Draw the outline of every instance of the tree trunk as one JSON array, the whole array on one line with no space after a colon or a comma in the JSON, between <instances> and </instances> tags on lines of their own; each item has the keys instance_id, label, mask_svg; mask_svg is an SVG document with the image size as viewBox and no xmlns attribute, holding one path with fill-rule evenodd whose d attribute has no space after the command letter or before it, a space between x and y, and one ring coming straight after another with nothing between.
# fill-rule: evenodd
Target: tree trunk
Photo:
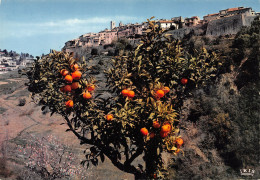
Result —
<instances>
[{"instance_id":1,"label":"tree trunk","mask_svg":"<svg viewBox=\"0 0 260 180\"><path fill-rule=\"evenodd\" d=\"M148 176L147 178L145 173L140 173L142 172L135 174L134 173L135 179L136 180L141 180L148 179Z\"/></svg>"},{"instance_id":2,"label":"tree trunk","mask_svg":"<svg viewBox=\"0 0 260 180\"><path fill-rule=\"evenodd\" d=\"M154 175L156 172L158 168L160 157L158 156L161 156L157 154L157 146L153 146L152 143L149 147L148 145L148 148L150 150L145 152L145 156L144 158L146 167L145 172L146 179L153 179Z\"/></svg>"}]
</instances>

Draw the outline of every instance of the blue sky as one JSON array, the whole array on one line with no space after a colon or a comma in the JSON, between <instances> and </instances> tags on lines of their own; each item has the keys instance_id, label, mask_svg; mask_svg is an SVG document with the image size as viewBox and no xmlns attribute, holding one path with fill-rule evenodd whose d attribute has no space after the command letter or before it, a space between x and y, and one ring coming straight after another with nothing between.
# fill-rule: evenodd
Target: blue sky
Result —
<instances>
[{"instance_id":1,"label":"blue sky","mask_svg":"<svg viewBox=\"0 0 260 180\"><path fill-rule=\"evenodd\" d=\"M260 12L260 0L0 0L0 49L14 50L19 53L24 52L29 53L35 56L44 53L48 53L50 49L60 50L66 41L76 38L83 34L90 32L97 32L109 28L111 19L115 21L117 26L120 21L127 23L143 22L148 18L154 16L158 19L165 18L169 18L178 16L189 17L197 15L201 18L207 14L215 13L222 9L241 6L248 7L252 7L255 11Z\"/></svg>"}]
</instances>

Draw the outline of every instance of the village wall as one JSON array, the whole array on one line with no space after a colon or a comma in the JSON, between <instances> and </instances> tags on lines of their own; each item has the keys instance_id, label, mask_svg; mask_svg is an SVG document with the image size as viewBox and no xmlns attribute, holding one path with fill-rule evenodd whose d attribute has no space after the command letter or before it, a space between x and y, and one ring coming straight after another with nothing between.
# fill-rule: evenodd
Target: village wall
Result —
<instances>
[{"instance_id":1,"label":"village wall","mask_svg":"<svg viewBox=\"0 0 260 180\"><path fill-rule=\"evenodd\" d=\"M204 16L204 20L200 20L198 16L194 16L190 18L183 19L180 17L173 18L170 20L157 20L156 23L161 27L166 30L174 26L175 30L166 31L167 33L172 35L175 39L182 39L186 35L190 33L193 35L200 35L215 36L235 34L240 31L243 26L250 26L255 17L259 14L254 11L250 8L236 7L238 8L230 8L225 10L221 10L219 13L211 14ZM121 38L127 38L132 46L140 41L136 35L144 35L148 25L147 23L139 24L130 24L124 25L120 22L119 27L115 27L115 23L111 21L111 30L106 29L98 33L89 33L81 36L77 39L66 42L65 47L62 49L68 52L73 52L77 54L81 54L90 49L95 48L99 49L104 45L113 43L111 41Z\"/></svg>"},{"instance_id":2,"label":"village wall","mask_svg":"<svg viewBox=\"0 0 260 180\"><path fill-rule=\"evenodd\" d=\"M242 17L244 16L241 14L237 15L236 15L219 19L213 20L208 23L206 34L208 36L217 36L231 34L235 34L242 28L243 24Z\"/></svg>"},{"instance_id":3,"label":"village wall","mask_svg":"<svg viewBox=\"0 0 260 180\"><path fill-rule=\"evenodd\" d=\"M181 39L186 35L192 32L195 35L202 35L206 32L205 31L203 27L206 25L196 25L198 26L188 27L182 28L166 32L168 33L166 34L172 34L173 37L177 39Z\"/></svg>"},{"instance_id":4,"label":"village wall","mask_svg":"<svg viewBox=\"0 0 260 180\"><path fill-rule=\"evenodd\" d=\"M243 26L250 26L252 22L256 16L249 16L245 14L237 14L239 15L235 15L228 17L224 17L220 19L210 21L208 24L206 34L208 36L218 36L222 35L235 34L239 32Z\"/></svg>"}]
</instances>

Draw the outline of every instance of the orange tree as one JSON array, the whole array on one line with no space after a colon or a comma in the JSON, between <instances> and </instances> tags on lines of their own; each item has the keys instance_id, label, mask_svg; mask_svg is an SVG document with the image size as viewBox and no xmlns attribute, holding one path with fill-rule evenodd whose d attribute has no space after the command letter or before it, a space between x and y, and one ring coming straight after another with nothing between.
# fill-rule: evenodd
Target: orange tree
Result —
<instances>
[{"instance_id":1,"label":"orange tree","mask_svg":"<svg viewBox=\"0 0 260 180\"><path fill-rule=\"evenodd\" d=\"M99 160L104 161L105 157L109 158L114 165L122 171L134 174L136 179L141 178L161 178L167 172L162 159L161 153L165 151L176 154L181 151L183 140L178 133L179 113L181 109L183 99L190 94L191 90L201 85L205 85L208 80L216 75L218 67L221 63L216 54L208 53L204 48L195 56L191 56L182 49L178 40L173 40L170 35L165 34L150 18L146 33L137 47L126 56L118 56L111 60L111 68L106 71L107 85L112 97L105 99L94 93L97 86L96 81L87 74L89 69L84 60L82 64L68 54L61 52L54 52L36 61L31 69L26 72L29 80L27 85L32 94L33 99L43 106L43 110L47 105L52 113L57 113L63 116L70 130L80 139L81 143L89 145L86 152L86 159L81 163L97 165ZM136 165L134 161L140 157L144 160L142 164Z\"/></svg>"}]
</instances>

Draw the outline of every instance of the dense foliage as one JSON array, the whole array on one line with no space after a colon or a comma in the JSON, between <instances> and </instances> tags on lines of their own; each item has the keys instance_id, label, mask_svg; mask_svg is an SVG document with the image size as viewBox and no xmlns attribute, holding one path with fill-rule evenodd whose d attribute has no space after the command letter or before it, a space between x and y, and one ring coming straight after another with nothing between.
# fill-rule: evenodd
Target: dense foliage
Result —
<instances>
[{"instance_id":1,"label":"dense foliage","mask_svg":"<svg viewBox=\"0 0 260 180\"><path fill-rule=\"evenodd\" d=\"M163 177L166 171L162 159L162 152L166 151L176 155L181 151L183 140L179 135L179 115L184 97L193 95L189 92L195 88L206 85L206 82L215 76L221 63L215 52L209 53L203 48L194 57L183 50L178 40L174 40L150 20L148 20L149 26L144 37L138 46L126 56L117 56L112 60L111 67L106 72L108 86L113 96L112 98L105 99L95 92L98 85L94 79L88 75L90 69L85 62L81 63L68 54L61 52L54 52L37 60L32 68L26 72L29 79L28 86L33 98L44 107L48 106L52 113L58 113L64 117L69 128L81 141L81 143L91 145L86 151L86 159L83 163L98 165L98 158L102 161L107 156L115 166L123 171L134 174L136 178L158 178ZM143 157L144 163L139 164L137 169L133 162L139 157Z\"/></svg>"},{"instance_id":2,"label":"dense foliage","mask_svg":"<svg viewBox=\"0 0 260 180\"><path fill-rule=\"evenodd\" d=\"M250 27L245 27L237 34L233 43L233 58L234 64L238 67L241 72L240 73L237 77L236 79L236 83L239 89L249 84L249 83L253 83L259 81L259 76L260 46L260 16L259 16L255 18Z\"/></svg>"},{"instance_id":3,"label":"dense foliage","mask_svg":"<svg viewBox=\"0 0 260 180\"><path fill-rule=\"evenodd\" d=\"M259 50L260 45L259 36L260 22L258 17L253 22L251 26L242 28L235 38L225 37L220 38L220 46L207 46L207 48L218 50L223 47L226 50L221 52L221 57L226 59L230 64L225 64L226 71L224 71L222 75L218 77L214 85L209 86L205 89L199 89L192 93L196 94L191 98L186 99L182 108L186 110L182 112L182 123L185 128L181 132L182 137L186 142L183 148L186 156L177 156L173 158L170 178L183 179L202 179L206 177L210 179L238 179L247 177L240 174L241 170L245 169L251 171L253 178L259 178L259 145L258 141L259 128L258 124L259 106L259 67L260 55ZM196 37L199 41L202 37Z\"/></svg>"}]
</instances>

